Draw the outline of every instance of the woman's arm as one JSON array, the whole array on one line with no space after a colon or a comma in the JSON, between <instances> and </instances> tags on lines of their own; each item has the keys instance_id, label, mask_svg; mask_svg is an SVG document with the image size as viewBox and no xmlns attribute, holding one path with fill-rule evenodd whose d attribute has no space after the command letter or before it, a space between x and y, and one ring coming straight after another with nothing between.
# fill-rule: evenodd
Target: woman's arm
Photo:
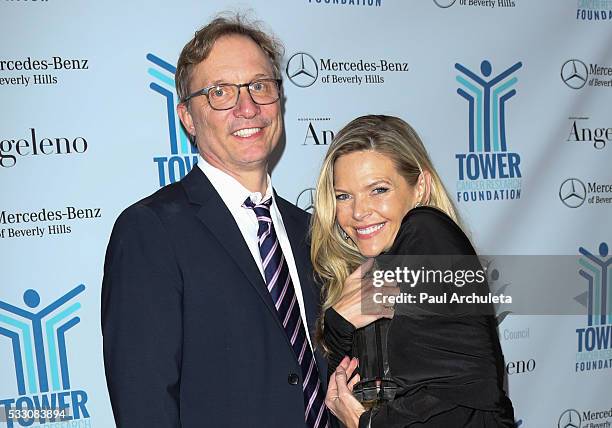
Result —
<instances>
[{"instance_id":1,"label":"woman's arm","mask_svg":"<svg viewBox=\"0 0 612 428\"><path fill-rule=\"evenodd\" d=\"M329 308L324 315L324 323L323 332L324 340L328 348L328 379L329 379L345 356L351 356L352 352L352 340L355 327L338 313L334 308Z\"/></svg>"}]
</instances>

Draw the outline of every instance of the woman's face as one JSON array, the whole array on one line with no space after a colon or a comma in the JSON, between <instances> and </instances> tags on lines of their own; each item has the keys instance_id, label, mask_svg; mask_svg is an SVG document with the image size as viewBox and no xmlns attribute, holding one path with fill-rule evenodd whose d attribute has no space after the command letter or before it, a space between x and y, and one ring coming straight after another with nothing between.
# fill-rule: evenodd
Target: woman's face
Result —
<instances>
[{"instance_id":1,"label":"woman's face","mask_svg":"<svg viewBox=\"0 0 612 428\"><path fill-rule=\"evenodd\" d=\"M385 155L372 151L360 151L347 154L338 158L334 165L334 187L336 198L336 218L339 224L357 246L361 254L367 257L373 257L390 248L398 232L402 219L417 201L415 186L410 186L397 170L392 160Z\"/></svg>"}]
</instances>

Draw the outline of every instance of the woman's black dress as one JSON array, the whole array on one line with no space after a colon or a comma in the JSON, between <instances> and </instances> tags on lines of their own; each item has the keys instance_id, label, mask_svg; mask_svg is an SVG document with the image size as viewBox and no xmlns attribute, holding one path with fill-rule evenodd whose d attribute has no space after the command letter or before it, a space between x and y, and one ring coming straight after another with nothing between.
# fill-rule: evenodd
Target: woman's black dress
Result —
<instances>
[{"instance_id":1,"label":"woman's black dress","mask_svg":"<svg viewBox=\"0 0 612 428\"><path fill-rule=\"evenodd\" d=\"M492 427L515 427L512 404L503 389L503 360L494 315L446 316L424 316L407 313L399 315L397 308L388 332L388 354L390 371L399 388L394 400L364 413L360 419L360 428L428 427L469 427L473 428ZM445 213L430 207L420 207L410 210L405 217L392 247L383 255L475 255L475 250L461 229ZM324 338L330 350L328 372L330 376L345 355L352 356L352 338L355 328L331 307L324 316Z\"/></svg>"}]
</instances>

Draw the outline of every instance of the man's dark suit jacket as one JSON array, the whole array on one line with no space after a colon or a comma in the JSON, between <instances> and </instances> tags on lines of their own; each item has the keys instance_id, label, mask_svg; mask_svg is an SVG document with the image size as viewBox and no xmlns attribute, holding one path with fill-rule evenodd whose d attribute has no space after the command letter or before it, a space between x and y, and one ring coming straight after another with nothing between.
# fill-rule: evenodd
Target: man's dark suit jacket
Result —
<instances>
[{"instance_id":1,"label":"man's dark suit jacket","mask_svg":"<svg viewBox=\"0 0 612 428\"><path fill-rule=\"evenodd\" d=\"M305 426L301 371L260 272L230 212L200 168L195 167L182 181L163 188L125 210L116 221L107 250L102 291L102 324L106 378L116 422L119 428L154 427L214 428L231 427L293 428ZM303 293L308 324L312 332L319 309L319 292L313 282L307 238L308 214L276 195L276 200L291 244ZM323 358L317 358L320 373L326 373Z\"/></svg>"}]
</instances>

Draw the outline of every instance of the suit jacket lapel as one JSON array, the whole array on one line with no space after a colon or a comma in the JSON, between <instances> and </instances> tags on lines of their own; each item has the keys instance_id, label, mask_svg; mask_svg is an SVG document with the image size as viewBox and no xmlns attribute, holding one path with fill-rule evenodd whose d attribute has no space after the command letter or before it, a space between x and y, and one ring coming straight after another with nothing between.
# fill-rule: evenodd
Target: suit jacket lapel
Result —
<instances>
[{"instance_id":1,"label":"suit jacket lapel","mask_svg":"<svg viewBox=\"0 0 612 428\"><path fill-rule=\"evenodd\" d=\"M214 236L244 274L261 298L264 303L273 314L280 328L283 328L278 317L276 309L259 270L247 245L231 213L208 179L199 167L194 167L188 175L181 181L191 202L201 206L197 211L196 215L203 224Z\"/></svg>"}]
</instances>

